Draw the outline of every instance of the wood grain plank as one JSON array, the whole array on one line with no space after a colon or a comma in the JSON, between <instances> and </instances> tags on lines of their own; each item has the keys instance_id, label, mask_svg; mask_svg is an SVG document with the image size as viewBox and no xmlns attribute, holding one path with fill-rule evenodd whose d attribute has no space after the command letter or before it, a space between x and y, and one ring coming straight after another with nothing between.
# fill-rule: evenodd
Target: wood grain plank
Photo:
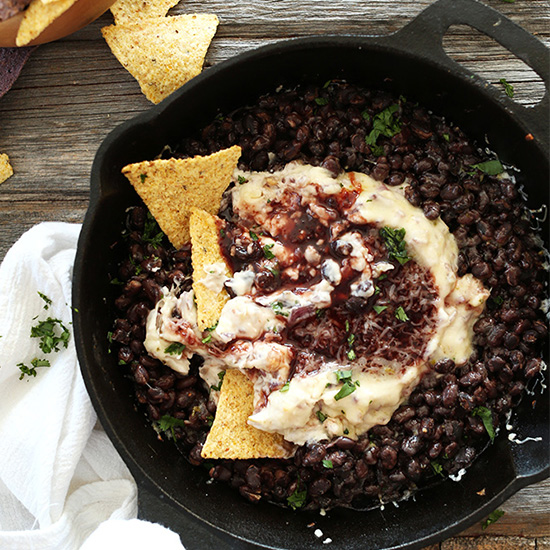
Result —
<instances>
[{"instance_id":1,"label":"wood grain plank","mask_svg":"<svg viewBox=\"0 0 550 550\"><path fill-rule=\"evenodd\" d=\"M441 543L440 550L536 550L536 541L533 539L529 539L517 537L461 537L447 540Z\"/></svg>"}]
</instances>

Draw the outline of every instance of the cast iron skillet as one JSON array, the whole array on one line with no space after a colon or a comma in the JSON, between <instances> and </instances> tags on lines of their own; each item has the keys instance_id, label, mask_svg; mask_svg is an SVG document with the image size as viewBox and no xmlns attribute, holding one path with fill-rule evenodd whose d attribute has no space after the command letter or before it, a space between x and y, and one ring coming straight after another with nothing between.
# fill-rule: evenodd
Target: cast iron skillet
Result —
<instances>
[{"instance_id":1,"label":"cast iron skillet","mask_svg":"<svg viewBox=\"0 0 550 550\"><path fill-rule=\"evenodd\" d=\"M538 396L535 409L531 405L532 397L525 399L514 415L514 430L522 437L544 437L543 443L510 444L505 432L480 456L459 482L446 481L417 493L415 499L368 512L336 510L323 517L313 513L297 513L265 503L250 505L225 484L208 484L205 470L190 466L170 442L160 442L143 414L135 410L131 381L125 378L108 352L107 336L114 315L108 273L114 262L110 246L120 233L127 206L139 200L119 170L126 164L155 157L167 143L173 143L205 125L220 111L225 112L254 101L261 93L274 90L280 83L318 82L340 77L373 88L385 87L414 98L462 126L467 133L483 142L485 135L502 160L522 168L521 180L528 192L531 209L549 203L549 141L547 120L550 52L532 36L494 10L472 0L438 0L398 33L387 36L321 36L281 42L241 55L206 71L158 106L114 130L101 145L94 162L91 179L91 200L80 238L75 266L73 295L75 339L83 376L100 421L137 480L140 494L140 513L143 518L162 522L178 531L189 550L208 548L278 548L304 550L320 547L321 542L306 525L313 521L332 542L333 550L419 548L451 536L487 515L519 489L548 476L548 395ZM442 37L451 24L469 24L500 42L534 69L545 82L546 92L542 101L532 109L524 108L447 57L442 48ZM485 497L475 494L485 488ZM542 235L549 233L547 222Z\"/></svg>"}]
</instances>

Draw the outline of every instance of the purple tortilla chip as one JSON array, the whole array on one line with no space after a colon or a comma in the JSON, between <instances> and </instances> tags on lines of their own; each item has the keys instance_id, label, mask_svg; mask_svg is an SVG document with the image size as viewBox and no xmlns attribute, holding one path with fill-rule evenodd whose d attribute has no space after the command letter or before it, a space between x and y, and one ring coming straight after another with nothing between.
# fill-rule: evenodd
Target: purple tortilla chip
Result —
<instances>
[{"instance_id":1,"label":"purple tortilla chip","mask_svg":"<svg viewBox=\"0 0 550 550\"><path fill-rule=\"evenodd\" d=\"M26 47L22 48L0 48L0 98L10 89L18 77L22 69L30 54L35 47Z\"/></svg>"},{"instance_id":2,"label":"purple tortilla chip","mask_svg":"<svg viewBox=\"0 0 550 550\"><path fill-rule=\"evenodd\" d=\"M31 0L0 0L0 21L6 20L26 8L27 5L29 4Z\"/></svg>"}]
</instances>

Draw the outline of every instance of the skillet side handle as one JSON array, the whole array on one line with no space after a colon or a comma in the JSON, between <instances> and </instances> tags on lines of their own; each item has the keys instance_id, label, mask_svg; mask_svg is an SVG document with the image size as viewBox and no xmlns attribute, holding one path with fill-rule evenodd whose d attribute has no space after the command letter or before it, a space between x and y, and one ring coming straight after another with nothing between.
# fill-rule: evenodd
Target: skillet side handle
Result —
<instances>
[{"instance_id":1,"label":"skillet side handle","mask_svg":"<svg viewBox=\"0 0 550 550\"><path fill-rule=\"evenodd\" d=\"M417 52L449 70L460 73L467 78L471 77L472 73L450 58L443 49L443 37L451 25L464 24L471 26L499 43L524 62L540 76L545 86L545 94L539 103L533 107L524 107L501 93L497 94L497 99L514 115L521 121L524 126L541 144L544 150L548 150L550 146L548 123L550 104L550 50L540 41L524 29L497 11L475 0L438 0L422 12L412 21L397 33L410 51Z\"/></svg>"}]
</instances>

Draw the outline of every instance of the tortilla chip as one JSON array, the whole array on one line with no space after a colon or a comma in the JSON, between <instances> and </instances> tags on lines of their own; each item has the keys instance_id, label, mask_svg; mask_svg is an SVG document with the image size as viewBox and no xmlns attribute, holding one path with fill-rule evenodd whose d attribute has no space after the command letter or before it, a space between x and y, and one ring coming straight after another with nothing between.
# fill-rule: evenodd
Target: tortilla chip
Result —
<instances>
[{"instance_id":1,"label":"tortilla chip","mask_svg":"<svg viewBox=\"0 0 550 550\"><path fill-rule=\"evenodd\" d=\"M142 91L148 99L154 103L158 103L201 72L205 56L218 24L218 17L212 14L195 14L147 19L121 25L113 25L102 28L102 33L110 48L119 61L139 83Z\"/></svg>"},{"instance_id":2,"label":"tortilla chip","mask_svg":"<svg viewBox=\"0 0 550 550\"><path fill-rule=\"evenodd\" d=\"M40 35L51 23L75 4L78 0L59 0L46 3L40 0L32 0L32 1L25 12L16 37L16 46L24 46Z\"/></svg>"},{"instance_id":3,"label":"tortilla chip","mask_svg":"<svg viewBox=\"0 0 550 550\"><path fill-rule=\"evenodd\" d=\"M0 154L0 184L7 180L7 179L13 175L13 169L9 161L9 158L7 154Z\"/></svg>"},{"instance_id":4,"label":"tortilla chip","mask_svg":"<svg viewBox=\"0 0 550 550\"><path fill-rule=\"evenodd\" d=\"M225 374L221 389L216 413L213 423L200 455L204 458L219 459L286 458L291 454L285 447L283 437L279 434L268 433L257 429L249 425L246 420L254 413L253 396L253 384L246 375L235 369L228 369Z\"/></svg>"},{"instance_id":5,"label":"tortilla chip","mask_svg":"<svg viewBox=\"0 0 550 550\"><path fill-rule=\"evenodd\" d=\"M171 8L178 4L180 0L117 0L110 9L114 17L116 24L121 24L140 21L145 18L160 17L164 17Z\"/></svg>"},{"instance_id":6,"label":"tortilla chip","mask_svg":"<svg viewBox=\"0 0 550 550\"><path fill-rule=\"evenodd\" d=\"M170 241L177 249L189 242L189 219L193 206L211 213L217 213L220 207L222 194L228 186L241 154L241 147L235 146L206 156L198 156L187 159L162 159L131 164L124 167L122 171L139 194Z\"/></svg>"},{"instance_id":7,"label":"tortilla chip","mask_svg":"<svg viewBox=\"0 0 550 550\"><path fill-rule=\"evenodd\" d=\"M232 274L220 249L218 218L203 210L194 208L190 218L191 252L193 271L193 286L197 307L197 326L203 331L216 325L220 317L222 309L229 299L229 295L225 289L217 292L206 287L201 281L207 274L208 266L221 262L225 265L225 275L230 278Z\"/></svg>"}]
</instances>

